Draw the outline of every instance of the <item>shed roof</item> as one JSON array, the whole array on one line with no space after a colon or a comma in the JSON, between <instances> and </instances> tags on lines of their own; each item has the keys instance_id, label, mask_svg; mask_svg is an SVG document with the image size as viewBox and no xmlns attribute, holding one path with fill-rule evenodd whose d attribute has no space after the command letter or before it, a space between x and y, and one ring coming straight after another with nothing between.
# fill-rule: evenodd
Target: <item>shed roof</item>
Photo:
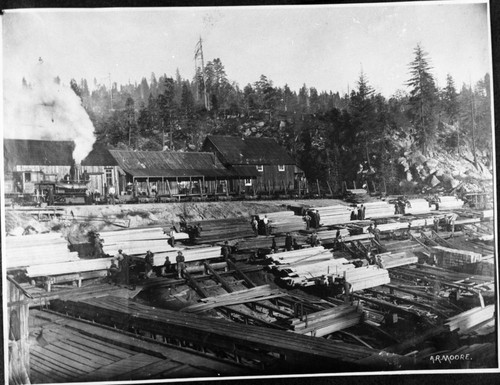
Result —
<instances>
[{"instance_id":1,"label":"shed roof","mask_svg":"<svg viewBox=\"0 0 500 385\"><path fill-rule=\"evenodd\" d=\"M140 151L110 150L109 152L123 170L133 176L138 177L233 177L234 175L224 167L220 161L212 153L196 152L177 152L155 151Z\"/></svg>"},{"instance_id":2,"label":"shed roof","mask_svg":"<svg viewBox=\"0 0 500 385\"><path fill-rule=\"evenodd\" d=\"M4 164L6 170L14 170L15 166L20 165L28 165L32 166L36 165L45 166L70 166L75 163L72 156L75 145L73 141L32 140L18 139L4 139Z\"/></svg>"},{"instance_id":3,"label":"shed roof","mask_svg":"<svg viewBox=\"0 0 500 385\"><path fill-rule=\"evenodd\" d=\"M274 138L250 137L243 139L239 137L227 136L214 136L208 136L205 140L205 144L210 143L214 146L222 157L225 164L240 165L267 165L271 164L276 165L294 165L295 161L290 156L284 148L278 144Z\"/></svg>"}]
</instances>

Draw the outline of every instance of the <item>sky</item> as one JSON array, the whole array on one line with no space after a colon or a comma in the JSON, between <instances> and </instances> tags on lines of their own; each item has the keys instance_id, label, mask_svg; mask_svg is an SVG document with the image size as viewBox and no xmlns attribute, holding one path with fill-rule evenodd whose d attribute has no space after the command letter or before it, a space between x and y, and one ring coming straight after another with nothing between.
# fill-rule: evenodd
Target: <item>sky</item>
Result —
<instances>
[{"instance_id":1,"label":"sky","mask_svg":"<svg viewBox=\"0 0 500 385\"><path fill-rule=\"evenodd\" d=\"M257 81L263 73L276 87L287 85L296 92L304 84L322 91L345 92L356 87L362 70L374 90L388 97L398 90L407 90L406 83L409 78L408 64L413 60L415 48L419 43L428 54L438 86L444 87L447 73L451 74L458 89L465 83L475 82L491 71L491 58L487 2L448 2L426 2L343 5L175 8L153 8L81 10L59 9L7 11L3 17L3 73L5 97L10 86L19 86L23 77L30 81L30 76L40 57L54 76L59 76L63 83L86 78L90 87L95 81L109 86L109 79L120 84L139 82L144 76L149 80L152 73L174 77L177 68L183 78L192 79L194 74L194 52L197 41L202 37L205 62L220 57L229 79L241 86Z\"/></svg>"}]
</instances>

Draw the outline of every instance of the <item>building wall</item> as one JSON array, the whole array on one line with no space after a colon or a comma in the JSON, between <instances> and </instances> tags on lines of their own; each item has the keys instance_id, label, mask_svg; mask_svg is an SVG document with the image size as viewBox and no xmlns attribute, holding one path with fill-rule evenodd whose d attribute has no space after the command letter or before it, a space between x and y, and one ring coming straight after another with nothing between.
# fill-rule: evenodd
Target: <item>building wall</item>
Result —
<instances>
[{"instance_id":1,"label":"building wall","mask_svg":"<svg viewBox=\"0 0 500 385\"><path fill-rule=\"evenodd\" d=\"M289 190L294 188L294 165L280 165L284 167L284 171L279 171L279 165L263 165L263 171L258 173L259 175L254 183L256 183L256 188L259 192L268 191L274 192L275 191L280 191Z\"/></svg>"},{"instance_id":2,"label":"building wall","mask_svg":"<svg viewBox=\"0 0 500 385\"><path fill-rule=\"evenodd\" d=\"M125 186L122 186L123 183L120 183L119 177L118 166L81 166L81 172L87 171L89 175L89 181L88 188L93 192L97 191L103 195L106 194L106 188L109 188L110 184L114 185L117 192L119 195L123 191L125 191Z\"/></svg>"},{"instance_id":3,"label":"building wall","mask_svg":"<svg viewBox=\"0 0 500 385\"><path fill-rule=\"evenodd\" d=\"M50 174L55 176L50 180L56 179L54 180L59 180L64 178L64 176L70 173L70 166L56 166L34 165L16 165L15 170L16 171L28 172L32 172L36 175L36 172L42 172L45 174Z\"/></svg>"}]
</instances>

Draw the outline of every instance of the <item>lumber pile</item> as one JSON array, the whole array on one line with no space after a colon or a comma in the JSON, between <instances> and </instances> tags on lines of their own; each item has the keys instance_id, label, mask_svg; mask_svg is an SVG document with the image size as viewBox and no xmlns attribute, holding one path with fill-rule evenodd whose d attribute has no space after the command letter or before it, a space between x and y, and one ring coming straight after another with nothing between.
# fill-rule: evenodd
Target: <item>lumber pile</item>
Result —
<instances>
[{"instance_id":1,"label":"lumber pile","mask_svg":"<svg viewBox=\"0 0 500 385\"><path fill-rule=\"evenodd\" d=\"M168 242L168 236L164 233L164 229L158 227L153 228L133 229L101 232L100 236L103 241L103 251L104 253L112 256L117 254L119 249L122 249L124 253L131 256L144 254L149 250L154 253L168 251L173 249Z\"/></svg>"},{"instance_id":2,"label":"lumber pile","mask_svg":"<svg viewBox=\"0 0 500 385\"><path fill-rule=\"evenodd\" d=\"M72 261L68 262L52 263L47 264L30 266L26 268L27 276L31 278L47 276L54 276L95 271L106 270L110 267L112 258L101 258L97 259L92 259Z\"/></svg>"},{"instance_id":3,"label":"lumber pile","mask_svg":"<svg viewBox=\"0 0 500 385\"><path fill-rule=\"evenodd\" d=\"M442 196L437 198L437 203L438 201L437 208L439 210L451 210L460 209L464 206L464 201L454 196Z\"/></svg>"},{"instance_id":4,"label":"lumber pile","mask_svg":"<svg viewBox=\"0 0 500 385\"><path fill-rule=\"evenodd\" d=\"M477 263L474 270L475 274L486 276L494 277L496 273L494 258L486 258L488 259L483 258L479 263Z\"/></svg>"},{"instance_id":5,"label":"lumber pile","mask_svg":"<svg viewBox=\"0 0 500 385\"><path fill-rule=\"evenodd\" d=\"M306 224L301 216L296 216L293 211L282 211L278 212L262 214L257 214L260 221L267 215L272 234L279 234L301 230L306 228Z\"/></svg>"},{"instance_id":6,"label":"lumber pile","mask_svg":"<svg viewBox=\"0 0 500 385\"><path fill-rule=\"evenodd\" d=\"M344 242L348 242L365 240L374 238L374 235L370 233L366 233L353 235L349 235L348 229L342 229L340 233L341 237L340 241ZM331 244L335 242L336 236L336 230L330 230L326 231L322 231L318 232L318 239L320 239L323 244Z\"/></svg>"},{"instance_id":7,"label":"lumber pile","mask_svg":"<svg viewBox=\"0 0 500 385\"><path fill-rule=\"evenodd\" d=\"M285 296L286 294L277 289L273 289L268 285L263 285L252 288L233 292L212 297L202 298L199 303L185 307L180 311L190 313L200 313L217 307L234 305L265 300Z\"/></svg>"},{"instance_id":8,"label":"lumber pile","mask_svg":"<svg viewBox=\"0 0 500 385\"><path fill-rule=\"evenodd\" d=\"M54 263L54 264L80 260L77 252L70 252L67 241L58 233L47 233L45 234L37 234L14 237L10 236L5 236L5 246L4 253L5 257L3 261L7 269L21 268L31 266Z\"/></svg>"},{"instance_id":9,"label":"lumber pile","mask_svg":"<svg viewBox=\"0 0 500 385\"><path fill-rule=\"evenodd\" d=\"M441 246L435 246L431 248L431 257L436 259L438 266L446 268L456 267L478 262L480 262L482 258L481 254L466 250L459 250L445 247Z\"/></svg>"},{"instance_id":10,"label":"lumber pile","mask_svg":"<svg viewBox=\"0 0 500 385\"><path fill-rule=\"evenodd\" d=\"M315 261L314 263L286 265L277 266L275 270L278 274L280 280L290 286L307 286L316 285L320 279L326 279L326 277L341 277L346 270L355 269L354 265L344 258L340 258L338 259L332 259L324 261ZM326 280L322 282L326 284Z\"/></svg>"},{"instance_id":11,"label":"lumber pile","mask_svg":"<svg viewBox=\"0 0 500 385\"><path fill-rule=\"evenodd\" d=\"M322 226L329 226L339 224L347 223L350 221L350 217L352 209L351 207L342 205L335 205L331 206L319 207L314 207L313 210L318 210L320 217L320 222Z\"/></svg>"},{"instance_id":12,"label":"lumber pile","mask_svg":"<svg viewBox=\"0 0 500 385\"><path fill-rule=\"evenodd\" d=\"M380 268L374 265L368 265L370 266L361 267L354 269L349 269L344 272L344 277L346 281L351 285L351 290L356 291L378 286L385 284L390 283L389 273L388 270Z\"/></svg>"},{"instance_id":13,"label":"lumber pile","mask_svg":"<svg viewBox=\"0 0 500 385\"><path fill-rule=\"evenodd\" d=\"M388 269L400 266L410 265L411 264L418 263L418 258L414 254L410 252L403 251L394 253L390 252L376 255L377 260L379 260L381 265L384 269Z\"/></svg>"},{"instance_id":14,"label":"lumber pile","mask_svg":"<svg viewBox=\"0 0 500 385\"><path fill-rule=\"evenodd\" d=\"M372 202L367 202L363 204L366 209L365 218L381 218L390 217L395 215L395 209L393 205L385 201L376 201Z\"/></svg>"},{"instance_id":15,"label":"lumber pile","mask_svg":"<svg viewBox=\"0 0 500 385\"><path fill-rule=\"evenodd\" d=\"M207 220L191 223L192 226L200 223L202 229L200 237L196 238L195 242L198 244L207 243L214 243L232 239L248 237L253 235L249 218L240 217L238 218L230 218L214 220Z\"/></svg>"},{"instance_id":16,"label":"lumber pile","mask_svg":"<svg viewBox=\"0 0 500 385\"><path fill-rule=\"evenodd\" d=\"M255 251L259 249L267 249L271 248L273 237L275 241L277 246L277 247L283 249L285 245L285 236L259 236L255 237L247 238L236 241L235 244L239 251ZM307 236L294 234L292 238L296 239L299 244L303 244L306 242Z\"/></svg>"},{"instance_id":17,"label":"lumber pile","mask_svg":"<svg viewBox=\"0 0 500 385\"><path fill-rule=\"evenodd\" d=\"M409 214L413 215L424 214L430 213L431 209L429 202L425 199L411 199L407 201L405 209L405 214Z\"/></svg>"},{"instance_id":18,"label":"lumber pile","mask_svg":"<svg viewBox=\"0 0 500 385\"><path fill-rule=\"evenodd\" d=\"M291 329L296 333L305 335L309 335L317 337L321 337L350 327L360 323L363 311L358 301L354 303L351 305L349 304L341 305L318 312L307 314L303 319L297 318L293 318L289 321Z\"/></svg>"},{"instance_id":19,"label":"lumber pile","mask_svg":"<svg viewBox=\"0 0 500 385\"><path fill-rule=\"evenodd\" d=\"M277 253L267 254L266 257L270 259L271 263L271 267L277 264L290 264L308 261L309 262L315 260L315 261L320 260L331 259L333 254L322 246L317 246L319 247L314 247L296 250Z\"/></svg>"},{"instance_id":20,"label":"lumber pile","mask_svg":"<svg viewBox=\"0 0 500 385\"><path fill-rule=\"evenodd\" d=\"M483 219L493 219L494 217L494 210L492 209L488 209L490 210L481 210L480 212L482 220Z\"/></svg>"},{"instance_id":21,"label":"lumber pile","mask_svg":"<svg viewBox=\"0 0 500 385\"><path fill-rule=\"evenodd\" d=\"M451 331L458 329L459 334L466 334L473 331L479 325L483 323L493 319L495 315L495 305L489 305L483 308L478 307L468 310L448 319L445 324L448 325Z\"/></svg>"},{"instance_id":22,"label":"lumber pile","mask_svg":"<svg viewBox=\"0 0 500 385\"><path fill-rule=\"evenodd\" d=\"M368 193L365 189L346 189L346 190L344 194L344 200L354 203L361 203L368 202L371 198Z\"/></svg>"},{"instance_id":23,"label":"lumber pile","mask_svg":"<svg viewBox=\"0 0 500 385\"><path fill-rule=\"evenodd\" d=\"M209 247L176 248L171 248L166 251L154 253L154 266L161 266L165 263L165 258L168 256L172 264L175 264L176 258L178 251L182 251L185 258L185 263L189 263L207 260L216 259L221 257L221 247L214 246L214 247L209 246ZM138 255L134 255L135 259L145 259L145 253Z\"/></svg>"}]
</instances>

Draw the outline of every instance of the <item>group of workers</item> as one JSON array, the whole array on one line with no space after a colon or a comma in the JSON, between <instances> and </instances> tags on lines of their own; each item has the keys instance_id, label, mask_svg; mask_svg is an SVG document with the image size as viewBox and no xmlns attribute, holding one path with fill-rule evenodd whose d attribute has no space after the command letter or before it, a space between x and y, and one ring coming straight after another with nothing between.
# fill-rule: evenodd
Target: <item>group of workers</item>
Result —
<instances>
[{"instance_id":1,"label":"group of workers","mask_svg":"<svg viewBox=\"0 0 500 385\"><path fill-rule=\"evenodd\" d=\"M362 203L361 205L358 209L358 206L355 206L351 212L350 219L351 220L364 220L365 218L366 212L366 208Z\"/></svg>"},{"instance_id":2,"label":"group of workers","mask_svg":"<svg viewBox=\"0 0 500 385\"><path fill-rule=\"evenodd\" d=\"M306 230L308 230L311 228L317 229L319 228L321 224L320 219L320 214L318 210L308 210L310 211L305 211L303 218L306 224Z\"/></svg>"},{"instance_id":3,"label":"group of workers","mask_svg":"<svg viewBox=\"0 0 500 385\"><path fill-rule=\"evenodd\" d=\"M173 267L171 262L169 256L166 256L163 265L159 267L155 267L154 254L148 249L144 259L144 266L143 279L150 279L154 273L158 276L165 277L176 273L177 278L182 279L186 267L185 262L185 258L181 250L177 251L175 271L173 271ZM130 275L131 271L136 265L128 255L124 253L122 249L118 249L118 254L111 261L111 265L108 270L108 276L111 282L115 284L119 284L127 286L131 284Z\"/></svg>"},{"instance_id":4,"label":"group of workers","mask_svg":"<svg viewBox=\"0 0 500 385\"><path fill-rule=\"evenodd\" d=\"M259 234L268 236L271 232L270 222L268 217L265 214L264 217L260 220L258 216L252 216L250 223L252 228L252 230L255 236L259 235Z\"/></svg>"}]
</instances>

